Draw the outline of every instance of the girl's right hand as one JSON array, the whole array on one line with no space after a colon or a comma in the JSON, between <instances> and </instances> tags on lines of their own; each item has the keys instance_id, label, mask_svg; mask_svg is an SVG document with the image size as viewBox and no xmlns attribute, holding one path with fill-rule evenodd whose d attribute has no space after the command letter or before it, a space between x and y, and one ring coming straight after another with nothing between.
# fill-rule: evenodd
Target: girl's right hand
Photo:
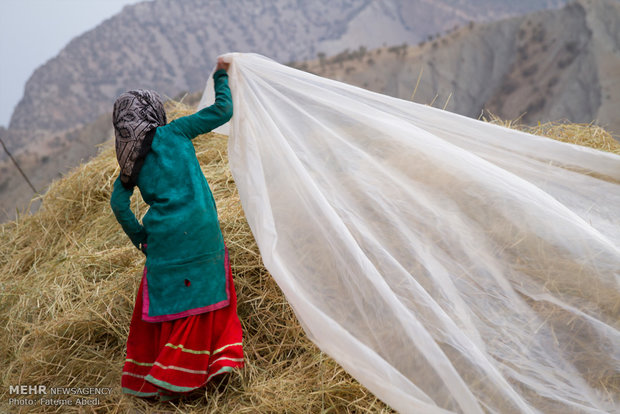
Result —
<instances>
[{"instance_id":1,"label":"girl's right hand","mask_svg":"<svg viewBox=\"0 0 620 414\"><path fill-rule=\"evenodd\" d=\"M224 62L223 58L219 57L217 61L216 71L222 69L228 71L230 64L226 62Z\"/></svg>"}]
</instances>

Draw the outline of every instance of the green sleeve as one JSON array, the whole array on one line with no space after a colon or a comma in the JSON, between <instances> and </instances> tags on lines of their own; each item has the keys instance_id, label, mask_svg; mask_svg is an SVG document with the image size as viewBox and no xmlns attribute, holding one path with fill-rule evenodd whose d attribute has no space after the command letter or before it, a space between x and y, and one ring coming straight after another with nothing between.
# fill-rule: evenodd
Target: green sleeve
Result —
<instances>
[{"instance_id":1,"label":"green sleeve","mask_svg":"<svg viewBox=\"0 0 620 414\"><path fill-rule=\"evenodd\" d=\"M227 73L223 68L214 73L215 103L191 115L179 118L172 122L178 130L190 139L192 139L199 135L206 133L224 124L232 117L233 107L231 93L228 84L228 77Z\"/></svg>"},{"instance_id":2,"label":"green sleeve","mask_svg":"<svg viewBox=\"0 0 620 414\"><path fill-rule=\"evenodd\" d=\"M130 190L125 188L122 184L119 175L114 184L110 202L112 209L117 220L134 245L138 248L140 248L140 244L146 243L146 231L143 226L139 223L134 214L130 208L130 198L133 193L133 189Z\"/></svg>"}]
</instances>

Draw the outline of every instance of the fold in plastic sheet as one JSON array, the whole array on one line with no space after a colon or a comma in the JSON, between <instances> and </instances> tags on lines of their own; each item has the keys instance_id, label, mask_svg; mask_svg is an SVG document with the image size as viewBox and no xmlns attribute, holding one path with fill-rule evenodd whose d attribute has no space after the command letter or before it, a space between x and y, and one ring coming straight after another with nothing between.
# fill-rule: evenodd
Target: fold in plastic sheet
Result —
<instances>
[{"instance_id":1,"label":"fold in plastic sheet","mask_svg":"<svg viewBox=\"0 0 620 414\"><path fill-rule=\"evenodd\" d=\"M228 54L234 114L230 124L229 161L244 210L266 266L276 280L310 338L380 399L402 413L595 413L617 411L620 369L620 157L503 128L418 104L385 96L287 67L255 54ZM212 86L207 86L201 107L213 100Z\"/></svg>"}]
</instances>

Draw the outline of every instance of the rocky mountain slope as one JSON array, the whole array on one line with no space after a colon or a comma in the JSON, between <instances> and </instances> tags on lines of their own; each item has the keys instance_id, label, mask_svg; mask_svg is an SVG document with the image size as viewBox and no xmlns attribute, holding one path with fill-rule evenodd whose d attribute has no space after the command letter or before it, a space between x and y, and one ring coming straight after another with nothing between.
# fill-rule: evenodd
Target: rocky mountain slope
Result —
<instances>
[{"instance_id":1,"label":"rocky mountain slope","mask_svg":"<svg viewBox=\"0 0 620 414\"><path fill-rule=\"evenodd\" d=\"M321 56L317 61L306 64L314 71L392 95L409 98L421 67L425 69L415 99L428 104L438 94L437 104L443 105L451 93L448 109L476 117L482 107L497 108L502 115L515 118L532 104L531 93L522 93L504 79L511 70L515 76L538 57L531 49L540 35L522 19L505 20L488 26L472 22L501 18L526 11L562 5L566 0L526 0L518 2L491 0L362 0L316 1L278 0L269 3L247 0L231 2L156 0L127 7L121 13L70 43L59 55L37 70L27 84L25 95L15 112L8 130L0 128L0 136L14 154L38 190L43 192L50 181L96 153L96 146L112 136L108 113L114 99L122 90L138 87L152 88L174 98L182 91L201 91L216 56L230 50L259 52L284 62ZM580 54L601 36L611 45L617 35L615 0L593 0L599 7L582 2L581 8L598 12L572 12L580 25L571 30L547 29L547 19L562 27L562 17L556 19L554 12L545 12L544 17L530 17L531 25L541 24L550 35L543 40L557 39L552 48L561 47L581 56L569 65L553 88L560 89L571 85L573 73L594 75L593 67L600 67ZM23 207L33 195L28 186L4 154L0 154L0 221L12 216L16 206ZM581 98L569 101L572 112L591 122L597 111L588 109L599 95L603 101L615 102L614 81L616 51L597 46L597 57L606 53L604 74L595 76L596 82L585 77L577 86L600 84L602 94L594 93L588 104L581 104ZM574 47L564 48L564 36L578 36L572 30L584 35ZM524 95L519 106L503 99L507 92ZM613 118L613 110L601 105L599 113ZM554 95L545 100L545 105L556 107ZM366 51L384 44L401 45ZM338 53L346 49L364 52L362 57L348 51ZM514 63L518 52L525 63ZM527 76L528 82L539 78L539 74ZM517 86L528 84L519 77ZM423 41L423 46L406 46ZM437 32L451 32L441 38ZM516 112L505 110L513 105Z\"/></svg>"},{"instance_id":2,"label":"rocky mountain slope","mask_svg":"<svg viewBox=\"0 0 620 414\"><path fill-rule=\"evenodd\" d=\"M486 21L537 9L561 5L565 0L529 0L517 2L485 0L482 8L479 0L315 0L311 2L292 0L261 1L241 0L227 2L194 0L156 0L126 7L122 12L69 43L59 54L37 70L27 83L24 96L14 112L9 128L15 130L60 130L89 122L109 109L111 102L121 91L136 87L154 88L171 97L183 90L198 90L202 87L217 55L229 51L251 51L264 54L282 62L314 58L318 53L333 54L345 49L362 45L368 48L405 42L416 42L432 33L436 33L469 21Z\"/></svg>"},{"instance_id":3,"label":"rocky mountain slope","mask_svg":"<svg viewBox=\"0 0 620 414\"><path fill-rule=\"evenodd\" d=\"M595 121L620 135L620 119L617 108L620 104L620 2L609 0L580 0L560 10L547 11L487 24L471 24L442 37L423 42L416 46L386 47L370 51L360 50L345 52L328 59L320 59L296 65L303 69L389 95L410 100L415 89L415 101L441 107L467 116L478 117L484 109L504 119L520 119L526 123L563 119L583 123Z\"/></svg>"}]
</instances>

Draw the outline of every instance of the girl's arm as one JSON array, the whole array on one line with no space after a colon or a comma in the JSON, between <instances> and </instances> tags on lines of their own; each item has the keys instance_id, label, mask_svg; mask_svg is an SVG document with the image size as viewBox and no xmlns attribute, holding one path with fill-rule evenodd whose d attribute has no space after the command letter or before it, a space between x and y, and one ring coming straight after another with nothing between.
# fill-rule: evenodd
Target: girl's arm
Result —
<instances>
[{"instance_id":1,"label":"girl's arm","mask_svg":"<svg viewBox=\"0 0 620 414\"><path fill-rule=\"evenodd\" d=\"M206 133L226 123L232 117L233 108L230 90L228 84L228 76L225 69L219 69L214 73L215 103L210 106L205 108L194 114L176 119L172 123L182 133L190 139L192 139L199 135Z\"/></svg>"},{"instance_id":2,"label":"girl's arm","mask_svg":"<svg viewBox=\"0 0 620 414\"><path fill-rule=\"evenodd\" d=\"M115 181L110 201L111 207L117 220L121 225L126 234L128 235L134 245L140 250L141 244L146 243L146 230L138 221L130 208L130 198L133 193L133 188L130 190L126 189L122 184L119 176Z\"/></svg>"}]
</instances>

